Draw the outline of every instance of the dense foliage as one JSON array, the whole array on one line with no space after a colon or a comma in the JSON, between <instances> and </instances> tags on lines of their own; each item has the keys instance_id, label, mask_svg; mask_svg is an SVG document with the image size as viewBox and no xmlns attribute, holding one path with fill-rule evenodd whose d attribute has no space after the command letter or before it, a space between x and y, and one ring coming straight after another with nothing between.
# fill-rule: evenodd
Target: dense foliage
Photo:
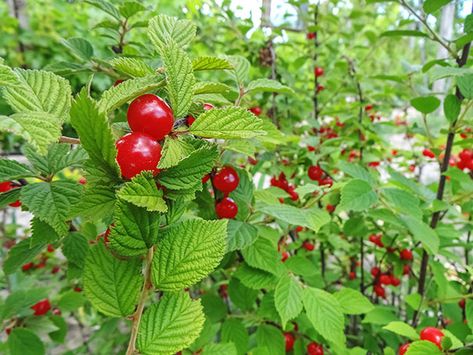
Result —
<instances>
[{"instance_id":1,"label":"dense foliage","mask_svg":"<svg viewBox=\"0 0 473 355\"><path fill-rule=\"evenodd\" d=\"M471 266L473 195L473 74L470 51L473 34L473 16L463 3L457 4L452 39L439 34L441 11L450 1L427 0L418 8L407 1L286 1L283 19L275 24L264 10L258 27L229 1L162 1L158 7L151 2L89 0L68 2L47 0L27 2L28 25L6 14L7 4L0 4L3 21L0 25L0 146L0 195L3 274L0 297L0 317L4 329L0 351L7 354L258 354L473 354L473 270Z\"/></svg>"}]
</instances>

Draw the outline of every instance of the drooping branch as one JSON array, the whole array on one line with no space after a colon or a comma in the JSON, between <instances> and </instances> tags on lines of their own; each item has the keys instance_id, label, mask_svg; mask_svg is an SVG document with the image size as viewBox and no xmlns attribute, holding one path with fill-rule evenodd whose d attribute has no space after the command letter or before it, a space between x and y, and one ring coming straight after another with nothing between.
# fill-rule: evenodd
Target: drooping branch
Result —
<instances>
[{"instance_id":1,"label":"drooping branch","mask_svg":"<svg viewBox=\"0 0 473 355\"><path fill-rule=\"evenodd\" d=\"M78 138L74 138L65 136L61 136L59 139L60 144L61 143L74 144L80 144L80 139Z\"/></svg>"}]
</instances>

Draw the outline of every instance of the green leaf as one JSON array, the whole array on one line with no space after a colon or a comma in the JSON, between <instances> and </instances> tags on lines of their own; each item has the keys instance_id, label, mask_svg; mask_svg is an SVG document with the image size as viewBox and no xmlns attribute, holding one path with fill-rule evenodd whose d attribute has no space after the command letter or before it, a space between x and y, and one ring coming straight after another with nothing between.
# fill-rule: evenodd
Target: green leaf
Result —
<instances>
[{"instance_id":1,"label":"green leaf","mask_svg":"<svg viewBox=\"0 0 473 355\"><path fill-rule=\"evenodd\" d=\"M470 14L466 16L464 24L464 31L465 33L469 33L473 32L473 14Z\"/></svg>"},{"instance_id":2,"label":"green leaf","mask_svg":"<svg viewBox=\"0 0 473 355\"><path fill-rule=\"evenodd\" d=\"M94 182L88 181L82 194L79 202L73 206L70 212L70 217L81 216L87 219L98 220L108 218L112 215L116 201L115 191L114 186L107 182Z\"/></svg>"},{"instance_id":3,"label":"green leaf","mask_svg":"<svg viewBox=\"0 0 473 355\"><path fill-rule=\"evenodd\" d=\"M33 70L15 69L14 72L17 77L17 82L13 85L7 85L2 93L5 99L15 112L26 114L27 113L37 114L42 113L48 113L51 115L43 115L43 119L47 120L58 125L68 119L71 102L71 88L69 82L65 79L50 72L45 71Z\"/></svg>"},{"instance_id":4,"label":"green leaf","mask_svg":"<svg viewBox=\"0 0 473 355\"><path fill-rule=\"evenodd\" d=\"M226 247L226 233L227 223L225 220L213 221L195 220L188 220L172 226L166 230L160 239L159 244L153 259L152 270L152 279L155 286L159 289L165 291L176 291L190 286L201 280L216 268L223 257Z\"/></svg>"},{"instance_id":5,"label":"green leaf","mask_svg":"<svg viewBox=\"0 0 473 355\"><path fill-rule=\"evenodd\" d=\"M228 285L228 294L232 303L239 309L244 311L253 309L257 299L258 295L258 291L247 287L243 284L236 278L232 278Z\"/></svg>"},{"instance_id":6,"label":"green leaf","mask_svg":"<svg viewBox=\"0 0 473 355\"><path fill-rule=\"evenodd\" d=\"M111 60L110 63L114 69L124 74L135 78L138 77L145 77L154 73L153 68L147 64L142 60L138 58L118 57ZM122 82L120 85L124 83Z\"/></svg>"},{"instance_id":7,"label":"green leaf","mask_svg":"<svg viewBox=\"0 0 473 355\"><path fill-rule=\"evenodd\" d=\"M117 196L123 200L133 204L136 206L146 208L147 211L166 212L167 210L167 206L163 198L163 191L158 189L151 173L149 172L144 172L134 177L130 182L125 183L121 189L117 192Z\"/></svg>"},{"instance_id":8,"label":"green leaf","mask_svg":"<svg viewBox=\"0 0 473 355\"><path fill-rule=\"evenodd\" d=\"M376 306L373 310L366 314L366 315L362 322L364 324L368 324L385 325L393 321L397 321L398 319L391 309L384 307L380 306Z\"/></svg>"},{"instance_id":9,"label":"green leaf","mask_svg":"<svg viewBox=\"0 0 473 355\"><path fill-rule=\"evenodd\" d=\"M84 267L86 258L89 252L89 245L88 241L85 236L81 234L76 232L72 232L65 237L63 241L62 251L68 262L69 263L82 270Z\"/></svg>"},{"instance_id":10,"label":"green leaf","mask_svg":"<svg viewBox=\"0 0 473 355\"><path fill-rule=\"evenodd\" d=\"M415 329L406 323L405 322L397 321L393 321L383 327L383 329L388 330L394 333L408 338L412 340L416 340L419 339L419 336Z\"/></svg>"},{"instance_id":11,"label":"green leaf","mask_svg":"<svg viewBox=\"0 0 473 355\"><path fill-rule=\"evenodd\" d=\"M336 208L340 210L345 210L362 211L368 209L375 203L378 201L378 196L369 183L363 180L357 179L353 179L343 186L341 193L340 205Z\"/></svg>"},{"instance_id":12,"label":"green leaf","mask_svg":"<svg viewBox=\"0 0 473 355\"><path fill-rule=\"evenodd\" d=\"M413 30L394 30L390 31L386 31L384 32L379 36L384 37L400 37L398 36L407 37L429 37L427 34L421 31Z\"/></svg>"},{"instance_id":13,"label":"green leaf","mask_svg":"<svg viewBox=\"0 0 473 355\"><path fill-rule=\"evenodd\" d=\"M411 216L404 215L400 217L408 229L412 234L415 240L421 242L423 246L427 251L428 253L433 255L438 252L439 244L439 238L435 231L429 226L423 222Z\"/></svg>"},{"instance_id":14,"label":"green leaf","mask_svg":"<svg viewBox=\"0 0 473 355\"><path fill-rule=\"evenodd\" d=\"M36 175L29 167L15 160L5 159L0 159L0 182L3 181L17 180L17 179L29 177L35 177Z\"/></svg>"},{"instance_id":15,"label":"green leaf","mask_svg":"<svg viewBox=\"0 0 473 355\"><path fill-rule=\"evenodd\" d=\"M465 314L468 326L469 326L469 328L473 330L473 302L471 299L467 299L465 305Z\"/></svg>"},{"instance_id":16,"label":"green leaf","mask_svg":"<svg viewBox=\"0 0 473 355\"><path fill-rule=\"evenodd\" d=\"M197 82L194 86L194 95L207 94L221 94L230 100L235 99L239 96L238 95L234 88L222 83L210 82Z\"/></svg>"},{"instance_id":17,"label":"green leaf","mask_svg":"<svg viewBox=\"0 0 473 355\"><path fill-rule=\"evenodd\" d=\"M154 46L156 46L159 50L163 48L171 42L174 42L178 48L182 48L188 46L196 35L196 26L191 21L185 20L180 20L174 17L164 15L160 15L153 18L149 21L148 34Z\"/></svg>"},{"instance_id":18,"label":"green leaf","mask_svg":"<svg viewBox=\"0 0 473 355\"><path fill-rule=\"evenodd\" d=\"M261 324L258 328L256 332L256 341L258 346L268 349L268 354L275 355L285 355L285 344L283 335L281 331L277 328L271 325L265 324Z\"/></svg>"},{"instance_id":19,"label":"green leaf","mask_svg":"<svg viewBox=\"0 0 473 355\"><path fill-rule=\"evenodd\" d=\"M301 226L309 228L316 232L324 225L330 222L330 215L325 210L317 208L303 209L288 205L272 205L261 208L260 211L276 218L288 224Z\"/></svg>"},{"instance_id":20,"label":"green leaf","mask_svg":"<svg viewBox=\"0 0 473 355\"><path fill-rule=\"evenodd\" d=\"M5 65L2 65L3 61L0 61L0 86L14 86L19 84L18 82L18 78L14 71L9 67Z\"/></svg>"},{"instance_id":21,"label":"green leaf","mask_svg":"<svg viewBox=\"0 0 473 355\"><path fill-rule=\"evenodd\" d=\"M39 337L29 329L21 328L14 328L8 337L8 341L7 341L10 352L11 355L41 355L45 354L45 349L44 345Z\"/></svg>"},{"instance_id":22,"label":"green leaf","mask_svg":"<svg viewBox=\"0 0 473 355\"><path fill-rule=\"evenodd\" d=\"M191 300L188 294L183 292L177 293L165 293L162 299L156 304L152 305L145 311L140 324L137 340L137 347L140 353L147 355L162 354L173 354L191 345L201 332L205 319L200 302L199 300Z\"/></svg>"},{"instance_id":23,"label":"green leaf","mask_svg":"<svg viewBox=\"0 0 473 355\"><path fill-rule=\"evenodd\" d=\"M295 318L299 315L302 310L303 306L302 301L302 288L299 282L292 276L286 274L282 277L280 279L276 287L274 296L276 308L281 318L282 326L284 329L288 321Z\"/></svg>"},{"instance_id":24,"label":"green leaf","mask_svg":"<svg viewBox=\"0 0 473 355\"><path fill-rule=\"evenodd\" d=\"M105 170L111 176L120 176L120 171L116 161L116 150L114 138L106 117L104 113L99 111L97 104L88 96L86 91L82 90L80 94L76 97L71 110L71 123L78 133L80 137L82 146L87 152L91 160L97 165Z\"/></svg>"},{"instance_id":25,"label":"green leaf","mask_svg":"<svg viewBox=\"0 0 473 355\"><path fill-rule=\"evenodd\" d=\"M370 312L374 307L367 297L366 297L358 291L350 288L343 288L332 295L337 299L341 306L343 313L348 314L361 314Z\"/></svg>"},{"instance_id":26,"label":"green leaf","mask_svg":"<svg viewBox=\"0 0 473 355\"><path fill-rule=\"evenodd\" d=\"M363 180L367 182L372 185L375 184L375 180L369 172L368 170L358 164L348 162L341 160L338 165L341 170L346 174L358 179Z\"/></svg>"},{"instance_id":27,"label":"green leaf","mask_svg":"<svg viewBox=\"0 0 473 355\"><path fill-rule=\"evenodd\" d=\"M204 346L202 353L202 355L237 355L237 350L235 344L231 342L227 342L229 343L211 343Z\"/></svg>"},{"instance_id":28,"label":"green leaf","mask_svg":"<svg viewBox=\"0 0 473 355\"><path fill-rule=\"evenodd\" d=\"M53 227L52 227L47 223L42 221L38 218L33 218L31 222L32 238L31 237L30 248L39 244L43 246L46 244L55 242L59 239L59 235L56 232Z\"/></svg>"},{"instance_id":29,"label":"green leaf","mask_svg":"<svg viewBox=\"0 0 473 355\"><path fill-rule=\"evenodd\" d=\"M227 107L229 108L216 109L216 108L206 111L197 118L190 128L190 133L206 138L222 138L226 139L241 138L251 138L257 136L266 134L267 133L263 130L262 121L250 112L242 108L236 107Z\"/></svg>"},{"instance_id":30,"label":"green leaf","mask_svg":"<svg viewBox=\"0 0 473 355\"><path fill-rule=\"evenodd\" d=\"M228 220L228 233L227 252L242 249L252 244L256 239L258 235L258 232L256 227L248 223L236 220Z\"/></svg>"},{"instance_id":31,"label":"green leaf","mask_svg":"<svg viewBox=\"0 0 473 355\"><path fill-rule=\"evenodd\" d=\"M457 78L457 84L459 89L463 96L467 99L473 99L473 74L468 74L470 75L465 75L458 77Z\"/></svg>"},{"instance_id":32,"label":"green leaf","mask_svg":"<svg viewBox=\"0 0 473 355\"><path fill-rule=\"evenodd\" d=\"M244 262L236 271L234 274L234 277L238 278L243 285L249 288L253 289L258 290L262 289L271 290L275 288L278 281L278 278L274 275L268 272L255 268L250 267Z\"/></svg>"},{"instance_id":33,"label":"green leaf","mask_svg":"<svg viewBox=\"0 0 473 355\"><path fill-rule=\"evenodd\" d=\"M429 341L420 340L422 341L416 341L410 344L408 349L405 355L440 355L444 353L433 343Z\"/></svg>"},{"instance_id":34,"label":"green leaf","mask_svg":"<svg viewBox=\"0 0 473 355\"><path fill-rule=\"evenodd\" d=\"M457 77L462 76L468 74L472 74L473 70L469 68L459 68L453 67L437 66L430 70L430 79L432 82L446 77Z\"/></svg>"},{"instance_id":35,"label":"green leaf","mask_svg":"<svg viewBox=\"0 0 473 355\"><path fill-rule=\"evenodd\" d=\"M443 105L444 113L449 122L452 123L456 121L460 113L461 109L461 103L455 95L450 94L445 97Z\"/></svg>"},{"instance_id":36,"label":"green leaf","mask_svg":"<svg viewBox=\"0 0 473 355\"><path fill-rule=\"evenodd\" d=\"M210 70L216 70L233 69L232 65L227 59L214 57L198 57L192 60L193 71Z\"/></svg>"},{"instance_id":37,"label":"green leaf","mask_svg":"<svg viewBox=\"0 0 473 355\"><path fill-rule=\"evenodd\" d=\"M111 230L109 246L121 255L128 256L142 255L151 247L157 242L160 219L159 213L149 212L145 209L123 201L117 201L114 216L114 226Z\"/></svg>"},{"instance_id":38,"label":"green leaf","mask_svg":"<svg viewBox=\"0 0 473 355\"><path fill-rule=\"evenodd\" d=\"M85 61L89 61L94 55L94 51L92 46L90 42L83 38L75 37L76 38L71 38L67 40L62 40L62 44L71 51L74 56L79 59Z\"/></svg>"},{"instance_id":39,"label":"green leaf","mask_svg":"<svg viewBox=\"0 0 473 355\"><path fill-rule=\"evenodd\" d=\"M51 225L60 236L64 235L68 229L66 222L71 206L78 202L79 200L82 187L75 182L63 180L57 180L50 183L44 182L25 185L21 190L21 200L28 209L37 217L43 221Z\"/></svg>"},{"instance_id":40,"label":"green leaf","mask_svg":"<svg viewBox=\"0 0 473 355\"><path fill-rule=\"evenodd\" d=\"M61 297L58 301L57 304L58 308L62 310L64 312L72 312L77 310L84 305L85 301L86 301L82 293L77 292L73 290L69 290L61 295Z\"/></svg>"},{"instance_id":41,"label":"green leaf","mask_svg":"<svg viewBox=\"0 0 473 355\"><path fill-rule=\"evenodd\" d=\"M216 145L206 145L191 153L189 156L183 159L176 165L160 173L158 177L160 183L167 188L175 190L184 190L201 183L201 179L212 170L218 157L218 151Z\"/></svg>"},{"instance_id":42,"label":"green leaf","mask_svg":"<svg viewBox=\"0 0 473 355\"><path fill-rule=\"evenodd\" d=\"M146 7L139 3L135 1L126 1L119 7L119 11L122 16L128 19L138 13L142 12L146 10Z\"/></svg>"},{"instance_id":43,"label":"green leaf","mask_svg":"<svg viewBox=\"0 0 473 355\"><path fill-rule=\"evenodd\" d=\"M186 139L181 136L175 138L168 136L166 136L162 151L162 155L159 163L158 168L162 169L166 169L172 167L176 165L185 158L189 156L195 149L193 145Z\"/></svg>"},{"instance_id":44,"label":"green leaf","mask_svg":"<svg viewBox=\"0 0 473 355\"><path fill-rule=\"evenodd\" d=\"M344 326L344 317L341 311L341 306L337 299L334 296L327 292L319 289L311 288L306 288L303 292L303 303L307 313L307 316L317 332L329 341L336 343L345 343Z\"/></svg>"},{"instance_id":45,"label":"green leaf","mask_svg":"<svg viewBox=\"0 0 473 355\"><path fill-rule=\"evenodd\" d=\"M434 112L439 107L441 102L440 101L437 97L433 96L422 96L424 97L419 97L415 98L410 101L411 105L418 111L424 114L428 114Z\"/></svg>"},{"instance_id":46,"label":"green leaf","mask_svg":"<svg viewBox=\"0 0 473 355\"><path fill-rule=\"evenodd\" d=\"M5 131L10 132L23 138L27 141L37 150L42 154L45 154L49 145L57 141L61 134L61 124L58 122L56 117L48 113L42 112L24 112L20 113L17 113L10 116L0 116L0 131Z\"/></svg>"},{"instance_id":47,"label":"green leaf","mask_svg":"<svg viewBox=\"0 0 473 355\"><path fill-rule=\"evenodd\" d=\"M424 10L427 14L436 12L438 10L445 5L451 2L451 0L425 0L423 4L423 8Z\"/></svg>"},{"instance_id":48,"label":"green leaf","mask_svg":"<svg viewBox=\"0 0 473 355\"><path fill-rule=\"evenodd\" d=\"M101 240L96 245L92 247L86 258L83 275L83 282L85 294L95 308L105 315L113 317L125 317L133 313L143 284L143 277L141 272L142 266L142 261L138 258L131 258L124 260L116 258L104 244Z\"/></svg>"},{"instance_id":49,"label":"green leaf","mask_svg":"<svg viewBox=\"0 0 473 355\"><path fill-rule=\"evenodd\" d=\"M234 77L238 87L243 86L243 85L248 79L249 75L250 65L249 61L245 58L241 56L227 56L229 57L225 57L231 64L233 66L234 70L230 71L230 72Z\"/></svg>"},{"instance_id":50,"label":"green leaf","mask_svg":"<svg viewBox=\"0 0 473 355\"><path fill-rule=\"evenodd\" d=\"M26 315L25 310L27 310L26 312L30 312L29 308L36 303L41 300L46 298L49 290L43 288L39 288L28 288L25 290L21 290L13 291L7 296L3 306L1 318L2 320L10 318L13 316L24 313Z\"/></svg>"},{"instance_id":51,"label":"green leaf","mask_svg":"<svg viewBox=\"0 0 473 355\"><path fill-rule=\"evenodd\" d=\"M115 19L120 20L120 14L118 10L110 3L103 0L85 0L85 2L101 10L115 18Z\"/></svg>"},{"instance_id":52,"label":"green leaf","mask_svg":"<svg viewBox=\"0 0 473 355\"><path fill-rule=\"evenodd\" d=\"M388 204L399 214L408 214L420 220L422 217L422 211L419 206L420 202L418 198L411 193L407 191L402 189L390 188L382 189L382 193Z\"/></svg>"},{"instance_id":53,"label":"green leaf","mask_svg":"<svg viewBox=\"0 0 473 355\"><path fill-rule=\"evenodd\" d=\"M31 247L31 239L24 239L18 243L12 248L9 250L8 255L4 262L3 267L5 274L11 274L18 270L21 266L33 260L45 247L45 243L39 243Z\"/></svg>"},{"instance_id":54,"label":"green leaf","mask_svg":"<svg viewBox=\"0 0 473 355\"><path fill-rule=\"evenodd\" d=\"M259 79L251 81L247 86L245 90L249 93L258 92L273 92L292 95L295 94L294 90L287 86L283 85L279 82L275 80L269 79Z\"/></svg>"},{"instance_id":55,"label":"green leaf","mask_svg":"<svg viewBox=\"0 0 473 355\"><path fill-rule=\"evenodd\" d=\"M165 67L166 79L166 87L173 111L175 117L184 117L187 113L192 103L192 99L194 91L195 79L193 74L192 63L187 55L176 42L171 42L161 50L161 55Z\"/></svg>"},{"instance_id":56,"label":"green leaf","mask_svg":"<svg viewBox=\"0 0 473 355\"><path fill-rule=\"evenodd\" d=\"M108 90L104 91L98 103L99 110L107 114L117 109L124 104L141 95L160 88L164 86L165 82L161 75L148 75L146 76L133 79L128 79L116 86L112 86Z\"/></svg>"},{"instance_id":57,"label":"green leaf","mask_svg":"<svg viewBox=\"0 0 473 355\"><path fill-rule=\"evenodd\" d=\"M16 188L4 193L0 193L0 208L5 206L16 201L20 199L21 190L20 188Z\"/></svg>"},{"instance_id":58,"label":"green leaf","mask_svg":"<svg viewBox=\"0 0 473 355\"><path fill-rule=\"evenodd\" d=\"M248 346L248 342L249 338L248 333L246 329L241 320L233 318L228 318L222 323L221 334L221 338L223 342L231 342L235 344L238 354L241 355L246 354Z\"/></svg>"},{"instance_id":59,"label":"green leaf","mask_svg":"<svg viewBox=\"0 0 473 355\"><path fill-rule=\"evenodd\" d=\"M274 246L269 243L268 240L262 237L258 237L253 244L241 250L246 263L252 267L268 272L275 275L280 275L284 270L284 269L280 261L281 257Z\"/></svg>"}]
</instances>

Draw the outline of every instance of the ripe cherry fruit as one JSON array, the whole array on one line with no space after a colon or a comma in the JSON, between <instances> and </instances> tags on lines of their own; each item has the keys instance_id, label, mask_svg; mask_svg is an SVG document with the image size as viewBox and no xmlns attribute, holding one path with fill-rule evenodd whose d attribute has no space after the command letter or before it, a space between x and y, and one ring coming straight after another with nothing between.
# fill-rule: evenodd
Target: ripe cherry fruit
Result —
<instances>
[{"instance_id":1,"label":"ripe cherry fruit","mask_svg":"<svg viewBox=\"0 0 473 355\"><path fill-rule=\"evenodd\" d=\"M257 106L253 107L248 110L253 113L256 116L260 116L262 114L262 110L261 107Z\"/></svg>"},{"instance_id":2,"label":"ripe cherry fruit","mask_svg":"<svg viewBox=\"0 0 473 355\"><path fill-rule=\"evenodd\" d=\"M312 40L316 38L316 32L310 32L306 34L306 38L309 40Z\"/></svg>"},{"instance_id":3,"label":"ripe cherry fruit","mask_svg":"<svg viewBox=\"0 0 473 355\"><path fill-rule=\"evenodd\" d=\"M315 245L309 241L304 241L303 244L303 248L307 250L308 251L313 251L315 249Z\"/></svg>"},{"instance_id":4,"label":"ripe cherry fruit","mask_svg":"<svg viewBox=\"0 0 473 355\"><path fill-rule=\"evenodd\" d=\"M324 69L320 67L315 67L314 70L314 74L316 77L320 77L324 75Z\"/></svg>"},{"instance_id":5,"label":"ripe cherry fruit","mask_svg":"<svg viewBox=\"0 0 473 355\"><path fill-rule=\"evenodd\" d=\"M320 166L310 166L308 170L308 175L311 180L317 181L321 179L324 173L324 172Z\"/></svg>"},{"instance_id":6,"label":"ripe cherry fruit","mask_svg":"<svg viewBox=\"0 0 473 355\"><path fill-rule=\"evenodd\" d=\"M399 351L399 355L404 355L407 351L410 345L410 343L407 343L400 346Z\"/></svg>"},{"instance_id":7,"label":"ripe cherry fruit","mask_svg":"<svg viewBox=\"0 0 473 355\"><path fill-rule=\"evenodd\" d=\"M423 155L424 156L430 158L435 158L435 153L433 152L429 149L424 149L422 153Z\"/></svg>"},{"instance_id":8,"label":"ripe cherry fruit","mask_svg":"<svg viewBox=\"0 0 473 355\"><path fill-rule=\"evenodd\" d=\"M229 193L235 190L238 186L239 182L239 178L237 172L230 166L223 167L214 177L213 182L215 188L224 193Z\"/></svg>"},{"instance_id":9,"label":"ripe cherry fruit","mask_svg":"<svg viewBox=\"0 0 473 355\"><path fill-rule=\"evenodd\" d=\"M324 353L324 351L322 345L315 342L312 342L307 345L307 351L308 355L323 355Z\"/></svg>"},{"instance_id":10,"label":"ripe cherry fruit","mask_svg":"<svg viewBox=\"0 0 473 355\"><path fill-rule=\"evenodd\" d=\"M7 181L5 182L1 182L0 185L0 193L7 192L13 189L14 187L14 186L11 181ZM19 207L21 206L21 202L18 200L14 202L9 204L9 206L14 207Z\"/></svg>"},{"instance_id":11,"label":"ripe cherry fruit","mask_svg":"<svg viewBox=\"0 0 473 355\"><path fill-rule=\"evenodd\" d=\"M420 339L423 340L429 341L435 344L440 350L442 349L441 344L442 338L444 337L444 333L440 330L434 327L425 327L420 333Z\"/></svg>"},{"instance_id":12,"label":"ripe cherry fruit","mask_svg":"<svg viewBox=\"0 0 473 355\"><path fill-rule=\"evenodd\" d=\"M227 197L224 197L223 199L216 204L216 212L217 216L221 219L225 218L232 219L237 215L238 211L238 207L235 202L231 198Z\"/></svg>"},{"instance_id":13,"label":"ripe cherry fruit","mask_svg":"<svg viewBox=\"0 0 473 355\"><path fill-rule=\"evenodd\" d=\"M284 262L290 257L290 254L286 251L284 252L283 252L281 257L281 261Z\"/></svg>"},{"instance_id":14,"label":"ripe cherry fruit","mask_svg":"<svg viewBox=\"0 0 473 355\"><path fill-rule=\"evenodd\" d=\"M381 298L385 298L386 296L385 290L383 286L379 284L375 284L377 285L374 285L373 289L376 295Z\"/></svg>"},{"instance_id":15,"label":"ripe cherry fruit","mask_svg":"<svg viewBox=\"0 0 473 355\"><path fill-rule=\"evenodd\" d=\"M285 348L286 352L288 352L292 350L294 345L295 340L293 335L290 333L286 333L284 334L285 340Z\"/></svg>"},{"instance_id":16,"label":"ripe cherry fruit","mask_svg":"<svg viewBox=\"0 0 473 355\"><path fill-rule=\"evenodd\" d=\"M172 110L166 102L158 96L151 94L145 94L135 99L130 105L127 112L127 117L130 128L134 132L140 132L148 135L156 140L160 140L162 139L171 132L174 124L174 118Z\"/></svg>"},{"instance_id":17,"label":"ripe cherry fruit","mask_svg":"<svg viewBox=\"0 0 473 355\"><path fill-rule=\"evenodd\" d=\"M34 315L36 316L40 316L45 314L52 308L48 299L44 299L44 300L38 302L30 308L34 310Z\"/></svg>"},{"instance_id":18,"label":"ripe cherry fruit","mask_svg":"<svg viewBox=\"0 0 473 355\"><path fill-rule=\"evenodd\" d=\"M413 255L411 250L407 249L404 249L400 251L400 259L403 260L413 260Z\"/></svg>"},{"instance_id":19,"label":"ripe cherry fruit","mask_svg":"<svg viewBox=\"0 0 473 355\"><path fill-rule=\"evenodd\" d=\"M130 179L145 170L152 171L153 175L159 174L159 170L157 167L161 157L161 145L148 135L138 132L133 132L121 137L116 143L117 153L117 157L116 159L121 171L122 175L125 179Z\"/></svg>"}]
</instances>

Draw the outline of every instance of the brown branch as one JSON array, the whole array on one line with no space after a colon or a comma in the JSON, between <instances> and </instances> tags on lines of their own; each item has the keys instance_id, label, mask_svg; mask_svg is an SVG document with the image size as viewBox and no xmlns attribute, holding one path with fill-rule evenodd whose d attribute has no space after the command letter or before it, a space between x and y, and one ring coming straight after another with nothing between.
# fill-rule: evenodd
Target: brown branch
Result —
<instances>
[{"instance_id":1,"label":"brown branch","mask_svg":"<svg viewBox=\"0 0 473 355\"><path fill-rule=\"evenodd\" d=\"M61 136L59 139L60 144L61 143L76 144L80 144L80 139L76 138L69 137L65 136Z\"/></svg>"}]
</instances>

